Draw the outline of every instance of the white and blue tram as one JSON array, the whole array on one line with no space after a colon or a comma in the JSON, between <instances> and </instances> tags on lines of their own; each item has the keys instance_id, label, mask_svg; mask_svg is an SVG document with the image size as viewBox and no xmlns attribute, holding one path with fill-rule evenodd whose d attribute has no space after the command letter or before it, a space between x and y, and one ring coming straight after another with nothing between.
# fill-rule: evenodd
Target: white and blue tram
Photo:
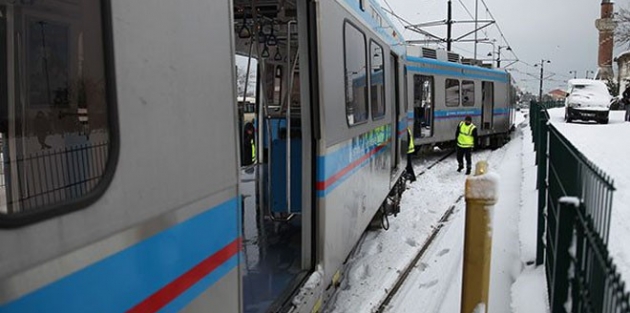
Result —
<instances>
[{"instance_id":1,"label":"white and blue tram","mask_svg":"<svg viewBox=\"0 0 630 313\"><path fill-rule=\"evenodd\" d=\"M453 141L456 127L466 116L471 116L479 131L480 145L496 147L502 145L507 139L514 122L513 117L515 99L512 91L511 76L504 70L461 64L457 54L413 46L408 48L406 67L408 71L408 96L410 104L409 120L413 128L414 142L419 145L429 146Z\"/></svg>"},{"instance_id":2,"label":"white and blue tram","mask_svg":"<svg viewBox=\"0 0 630 313\"><path fill-rule=\"evenodd\" d=\"M0 128L3 160L0 199L0 312L310 312L319 311L343 278L344 263L369 224L396 210L402 192L407 119L415 93L406 86L427 62L408 58L403 38L373 0L234 0L230 1L70 0L0 0ZM245 119L236 106L244 96L236 91L235 54L246 57L257 70L255 110L255 164L241 168L240 127ZM499 74L482 71L496 86L505 79ZM481 86L474 85L475 98L481 98ZM442 88L440 78L434 78L436 88ZM438 111L426 115L438 119ZM457 93L469 93L463 86Z\"/></svg>"},{"instance_id":3,"label":"white and blue tram","mask_svg":"<svg viewBox=\"0 0 630 313\"><path fill-rule=\"evenodd\" d=\"M250 312L281 311L309 312L322 306L342 276L344 261L384 202L393 210L400 193L405 128L404 77L404 41L374 2L361 0L319 1L148 1L90 0L4 1L0 1L1 130L3 156L0 221L0 312L132 312L179 311ZM256 60L256 162L252 171L240 168L238 98L235 83L235 53ZM300 287L310 278L308 296L300 295Z\"/></svg>"}]
</instances>

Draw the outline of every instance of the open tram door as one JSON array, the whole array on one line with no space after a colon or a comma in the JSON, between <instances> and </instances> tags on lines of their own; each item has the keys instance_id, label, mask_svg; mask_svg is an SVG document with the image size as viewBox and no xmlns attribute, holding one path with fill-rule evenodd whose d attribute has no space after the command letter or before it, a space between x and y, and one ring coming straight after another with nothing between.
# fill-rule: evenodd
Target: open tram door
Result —
<instances>
[{"instance_id":1,"label":"open tram door","mask_svg":"<svg viewBox=\"0 0 630 313\"><path fill-rule=\"evenodd\" d=\"M241 256L242 300L244 312L280 312L295 291L313 269L313 201L315 148L312 112L310 63L306 0L294 1L271 0L267 1L233 0L235 51L238 56L236 64L245 72L246 81L252 77L252 68L256 68L255 82L237 88L242 94L237 95L239 100L248 98L245 89L254 88L256 96L253 121L254 139L250 140L249 133L243 133L241 146L244 161L252 156L252 164L242 167L240 189L243 197L242 208L242 252ZM239 118L244 121L248 120L244 112ZM247 146L254 151L250 156Z\"/></svg>"},{"instance_id":2,"label":"open tram door","mask_svg":"<svg viewBox=\"0 0 630 313\"><path fill-rule=\"evenodd\" d=\"M483 81L482 84L482 105L481 128L483 130L491 130L492 128L494 116L493 115L495 102L494 99L494 86L493 82Z\"/></svg>"}]
</instances>

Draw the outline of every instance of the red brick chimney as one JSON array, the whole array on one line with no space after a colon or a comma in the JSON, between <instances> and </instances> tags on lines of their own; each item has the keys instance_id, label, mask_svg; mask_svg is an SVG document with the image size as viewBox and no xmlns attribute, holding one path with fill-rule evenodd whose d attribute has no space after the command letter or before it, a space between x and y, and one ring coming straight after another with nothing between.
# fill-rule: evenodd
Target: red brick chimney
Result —
<instances>
[{"instance_id":1,"label":"red brick chimney","mask_svg":"<svg viewBox=\"0 0 630 313\"><path fill-rule=\"evenodd\" d=\"M597 29L599 30L599 41L598 64L599 70L596 78L601 79L612 79L614 76L612 65L613 58L614 36L614 31L616 27L613 17L614 6L611 0L602 0L601 7L601 15L600 19L597 19L595 24Z\"/></svg>"}]
</instances>

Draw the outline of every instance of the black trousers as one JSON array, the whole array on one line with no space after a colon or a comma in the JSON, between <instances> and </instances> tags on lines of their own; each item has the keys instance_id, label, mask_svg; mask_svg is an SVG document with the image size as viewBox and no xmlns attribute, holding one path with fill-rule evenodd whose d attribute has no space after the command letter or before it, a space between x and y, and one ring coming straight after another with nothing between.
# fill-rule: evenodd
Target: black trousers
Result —
<instances>
[{"instance_id":1,"label":"black trousers","mask_svg":"<svg viewBox=\"0 0 630 313\"><path fill-rule=\"evenodd\" d=\"M412 165L411 158L411 154L407 154L407 159L406 174L408 179L413 182L414 181L416 180L416 176Z\"/></svg>"},{"instance_id":2,"label":"black trousers","mask_svg":"<svg viewBox=\"0 0 630 313\"><path fill-rule=\"evenodd\" d=\"M457 156L458 166L459 168L463 168L463 160L465 156L466 162L466 168L470 170L472 166L471 161L471 154L472 148L462 148L458 146L457 149Z\"/></svg>"}]
</instances>

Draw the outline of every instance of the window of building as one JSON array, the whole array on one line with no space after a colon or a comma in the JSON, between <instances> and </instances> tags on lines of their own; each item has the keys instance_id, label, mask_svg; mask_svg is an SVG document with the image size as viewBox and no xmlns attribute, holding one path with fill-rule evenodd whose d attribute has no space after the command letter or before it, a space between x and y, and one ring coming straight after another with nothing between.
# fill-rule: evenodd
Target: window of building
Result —
<instances>
[{"instance_id":1,"label":"window of building","mask_svg":"<svg viewBox=\"0 0 630 313\"><path fill-rule=\"evenodd\" d=\"M38 1L17 2L9 8L0 5L1 14L0 21L1 85L0 122L2 166L0 170L0 222L21 224L26 215L29 221L37 220L44 212L53 211L57 214L82 207L81 203L93 199L101 194L112 173L106 174L106 166L112 156L112 104L106 95L112 87L106 76L107 69L105 63L106 53L100 0L76 0L59 5Z\"/></svg>"},{"instance_id":2,"label":"window of building","mask_svg":"<svg viewBox=\"0 0 630 313\"><path fill-rule=\"evenodd\" d=\"M460 85L459 80L453 79L446 79L445 84L445 88L446 106L454 107L459 106L460 98Z\"/></svg>"},{"instance_id":3,"label":"window of building","mask_svg":"<svg viewBox=\"0 0 630 313\"><path fill-rule=\"evenodd\" d=\"M386 112L385 97L385 88L384 57L382 47L373 41L370 42L371 70L370 80L371 88L371 111L373 120L383 118Z\"/></svg>"},{"instance_id":4,"label":"window of building","mask_svg":"<svg viewBox=\"0 0 630 313\"><path fill-rule=\"evenodd\" d=\"M475 94L474 83L473 81L463 80L462 83L461 93L462 101L462 106L474 106L475 104Z\"/></svg>"},{"instance_id":5,"label":"window of building","mask_svg":"<svg viewBox=\"0 0 630 313\"><path fill-rule=\"evenodd\" d=\"M365 36L361 31L351 24L346 22L344 26L344 66L346 114L348 123L350 126L365 122L368 118L368 108L367 97L368 95L367 82L366 41Z\"/></svg>"}]
</instances>

